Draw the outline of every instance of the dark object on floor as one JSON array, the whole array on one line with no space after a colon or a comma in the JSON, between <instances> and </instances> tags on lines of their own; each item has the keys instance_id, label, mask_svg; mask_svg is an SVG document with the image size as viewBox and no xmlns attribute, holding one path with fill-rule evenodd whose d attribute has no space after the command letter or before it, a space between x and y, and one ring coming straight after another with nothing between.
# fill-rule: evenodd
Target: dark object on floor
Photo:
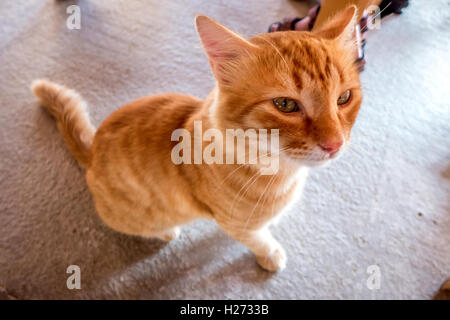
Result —
<instances>
[{"instance_id":1,"label":"dark object on floor","mask_svg":"<svg viewBox=\"0 0 450 320\"><path fill-rule=\"evenodd\" d=\"M313 27L315 21L320 9L320 5L316 5L309 10L308 14L304 17L285 18L281 21L275 22L270 25L268 29L268 33L272 32L283 31L293 30L302 31L311 31ZM297 23L301 21L307 17L310 21L306 24L301 25L301 27L296 27Z\"/></svg>"},{"instance_id":2,"label":"dark object on floor","mask_svg":"<svg viewBox=\"0 0 450 320\"><path fill-rule=\"evenodd\" d=\"M435 295L434 300L450 300L450 278L448 278L443 284L440 289L438 293Z\"/></svg>"},{"instance_id":3,"label":"dark object on floor","mask_svg":"<svg viewBox=\"0 0 450 320\"><path fill-rule=\"evenodd\" d=\"M401 14L402 13L402 9L407 7L409 4L409 0L383 0L380 5L381 16L382 18L393 13L397 14Z\"/></svg>"},{"instance_id":4,"label":"dark object on floor","mask_svg":"<svg viewBox=\"0 0 450 320\"><path fill-rule=\"evenodd\" d=\"M320 4L310 9L307 15L301 18L297 17L293 18L286 18L281 21L277 22L271 24L268 29L268 33L272 32L283 31L295 30L300 31L311 31L313 27L317 17L320 10ZM365 41L364 37L361 41L360 55L355 62L360 72L363 72L366 62L364 53L365 45ZM368 16L364 15L360 21L360 27L361 35L364 35L367 31L366 24L367 26ZM303 20L307 18L306 23L301 23L302 19ZM299 21L301 25L296 25Z\"/></svg>"}]
</instances>

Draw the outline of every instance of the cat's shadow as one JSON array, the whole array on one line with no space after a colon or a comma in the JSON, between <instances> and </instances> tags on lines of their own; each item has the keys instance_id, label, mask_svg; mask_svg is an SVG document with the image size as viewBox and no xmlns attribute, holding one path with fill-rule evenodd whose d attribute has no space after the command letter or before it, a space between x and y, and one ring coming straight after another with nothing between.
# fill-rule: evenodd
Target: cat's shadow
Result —
<instances>
[{"instance_id":1,"label":"cat's shadow","mask_svg":"<svg viewBox=\"0 0 450 320\"><path fill-rule=\"evenodd\" d=\"M177 292L175 298L192 298L192 295L200 295L206 288L215 286L219 288L225 286L229 283L256 283L263 282L271 278L275 274L262 269L257 265L254 255L249 252L243 253L246 249L240 250L228 260L223 257L223 252L227 251L227 247L237 245L226 235L221 230L217 229L210 232L203 233L202 237L193 241L186 235L181 235L179 239L167 243L154 239L145 239L119 234L112 235L114 243L103 242L100 248L96 250L97 256L94 260L102 259L102 267L89 270L90 276L88 287L92 290L90 294L95 294L97 298L113 298L138 299L142 298L159 299L166 299L173 298L173 291L179 289L179 282L188 283L193 291ZM129 283L122 283L116 287L116 292L112 295L104 289L104 284L113 278L117 279L123 277L128 278L134 277L140 280ZM113 245L125 253L120 260L116 254L104 255L106 247ZM136 274L132 274L133 268L137 268ZM226 287L223 292L226 299ZM185 233L191 233L187 229ZM207 269L207 275L203 274Z\"/></svg>"},{"instance_id":2,"label":"cat's shadow","mask_svg":"<svg viewBox=\"0 0 450 320\"><path fill-rule=\"evenodd\" d=\"M175 261L169 262L163 267L169 276L162 278L149 280L152 284L152 292L141 293L140 297L155 299L166 299L173 298L173 291L179 287L176 283L185 282L189 283L192 291L178 292L175 298L180 299L195 299L204 295L208 288L214 288L215 293L222 292L216 298L227 299L226 292L233 292L232 285L238 283L242 284L249 283L255 284L264 282L272 277L275 273L265 271L257 265L255 257L249 250L229 237L221 229L217 228L216 229L203 234L203 237L194 241L189 240L184 237L176 241L184 242L182 251L175 255L179 258L190 260L181 266ZM172 288L168 288L171 284L175 284Z\"/></svg>"}]
</instances>

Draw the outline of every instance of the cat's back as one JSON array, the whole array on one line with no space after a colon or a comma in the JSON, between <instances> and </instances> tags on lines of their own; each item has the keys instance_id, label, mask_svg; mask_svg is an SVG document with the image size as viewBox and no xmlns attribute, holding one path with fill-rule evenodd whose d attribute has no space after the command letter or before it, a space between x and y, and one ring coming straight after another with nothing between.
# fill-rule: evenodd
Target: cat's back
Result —
<instances>
[{"instance_id":1,"label":"cat's back","mask_svg":"<svg viewBox=\"0 0 450 320\"><path fill-rule=\"evenodd\" d=\"M170 150L173 143L171 139L172 132L176 129L184 127L185 123L191 116L200 111L202 100L192 96L176 94L161 94L142 98L121 107L111 114L100 126L96 132L91 150L91 167L102 167L108 164L123 164L134 162L134 165L145 166L147 160L146 157L151 154L153 159L170 157Z\"/></svg>"},{"instance_id":2,"label":"cat's back","mask_svg":"<svg viewBox=\"0 0 450 320\"><path fill-rule=\"evenodd\" d=\"M161 128L162 130L178 126L190 116L188 115L194 113L200 109L202 103L201 99L188 95L167 93L165 94L144 97L124 105L115 111L104 120L97 131L96 135L101 136L105 134L114 132L118 129L128 128L133 127L138 128L149 125L157 125L156 129Z\"/></svg>"}]
</instances>

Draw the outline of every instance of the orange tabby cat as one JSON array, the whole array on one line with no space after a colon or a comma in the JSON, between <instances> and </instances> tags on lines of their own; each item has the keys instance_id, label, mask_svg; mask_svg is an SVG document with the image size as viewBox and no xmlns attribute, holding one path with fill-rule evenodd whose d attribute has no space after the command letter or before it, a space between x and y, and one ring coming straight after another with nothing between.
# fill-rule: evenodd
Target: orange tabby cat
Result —
<instances>
[{"instance_id":1,"label":"orange tabby cat","mask_svg":"<svg viewBox=\"0 0 450 320\"><path fill-rule=\"evenodd\" d=\"M169 241L177 237L180 232L180 226L196 218L213 218L230 236L243 243L255 253L258 263L267 270L277 270L285 267L286 255L282 247L272 236L268 227L287 205L300 195L309 167L325 163L339 155L348 145L351 130L362 100L357 69L354 64L356 48L353 38L356 9L353 5L337 15L315 33L294 31L263 34L246 40L206 16L196 16L196 26L218 83L205 101L188 95L166 94L142 98L122 107L107 118L96 132L85 110L85 104L77 93L64 87L45 80L36 80L31 89L53 116L70 150L78 161L86 170L87 183L94 197L96 209L104 222L113 229L127 234L158 238ZM229 128L279 129L279 170L273 175L261 175L258 164L175 164L171 159L171 152L176 143L171 138L173 131L182 128L194 135L194 121L201 121L204 130L214 128L224 132Z\"/></svg>"}]
</instances>

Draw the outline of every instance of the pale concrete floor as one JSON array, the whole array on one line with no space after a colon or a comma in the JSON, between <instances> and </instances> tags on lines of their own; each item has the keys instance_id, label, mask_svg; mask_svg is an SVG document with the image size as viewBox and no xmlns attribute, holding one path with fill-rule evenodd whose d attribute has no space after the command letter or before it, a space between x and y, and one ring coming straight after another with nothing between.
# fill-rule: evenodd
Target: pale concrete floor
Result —
<instances>
[{"instance_id":1,"label":"pale concrete floor","mask_svg":"<svg viewBox=\"0 0 450 320\"><path fill-rule=\"evenodd\" d=\"M362 76L365 98L350 150L332 166L314 171L307 185L302 199L273 231L290 255L287 267L282 273L270 274L259 269L248 250L226 236L212 223L200 221L184 229L181 239L167 245L157 241L139 239L117 234L102 225L96 215L83 175L63 144L51 118L39 108L29 89L32 79L46 77L77 89L88 100L93 121L98 124L118 106L144 95L169 91L205 96L212 87L212 77L193 25L195 13L204 13L248 36L265 31L269 23L296 12L306 12L306 5L280 0L220 1L143 1L79 0L82 11L82 30L70 31L65 27L66 7L76 1L26 1L2 0L0 4L0 98L2 111L0 119L0 285L9 295L21 298L269 298L342 298L387 299L430 298L450 272L450 205L449 83L449 7L447 1L414 0L404 15L383 20L381 29L368 35L367 68ZM66 267L72 264L80 265L82 274L82 290L72 292L66 288ZM381 274L380 289L371 291L367 286L367 267L377 265Z\"/></svg>"}]
</instances>

